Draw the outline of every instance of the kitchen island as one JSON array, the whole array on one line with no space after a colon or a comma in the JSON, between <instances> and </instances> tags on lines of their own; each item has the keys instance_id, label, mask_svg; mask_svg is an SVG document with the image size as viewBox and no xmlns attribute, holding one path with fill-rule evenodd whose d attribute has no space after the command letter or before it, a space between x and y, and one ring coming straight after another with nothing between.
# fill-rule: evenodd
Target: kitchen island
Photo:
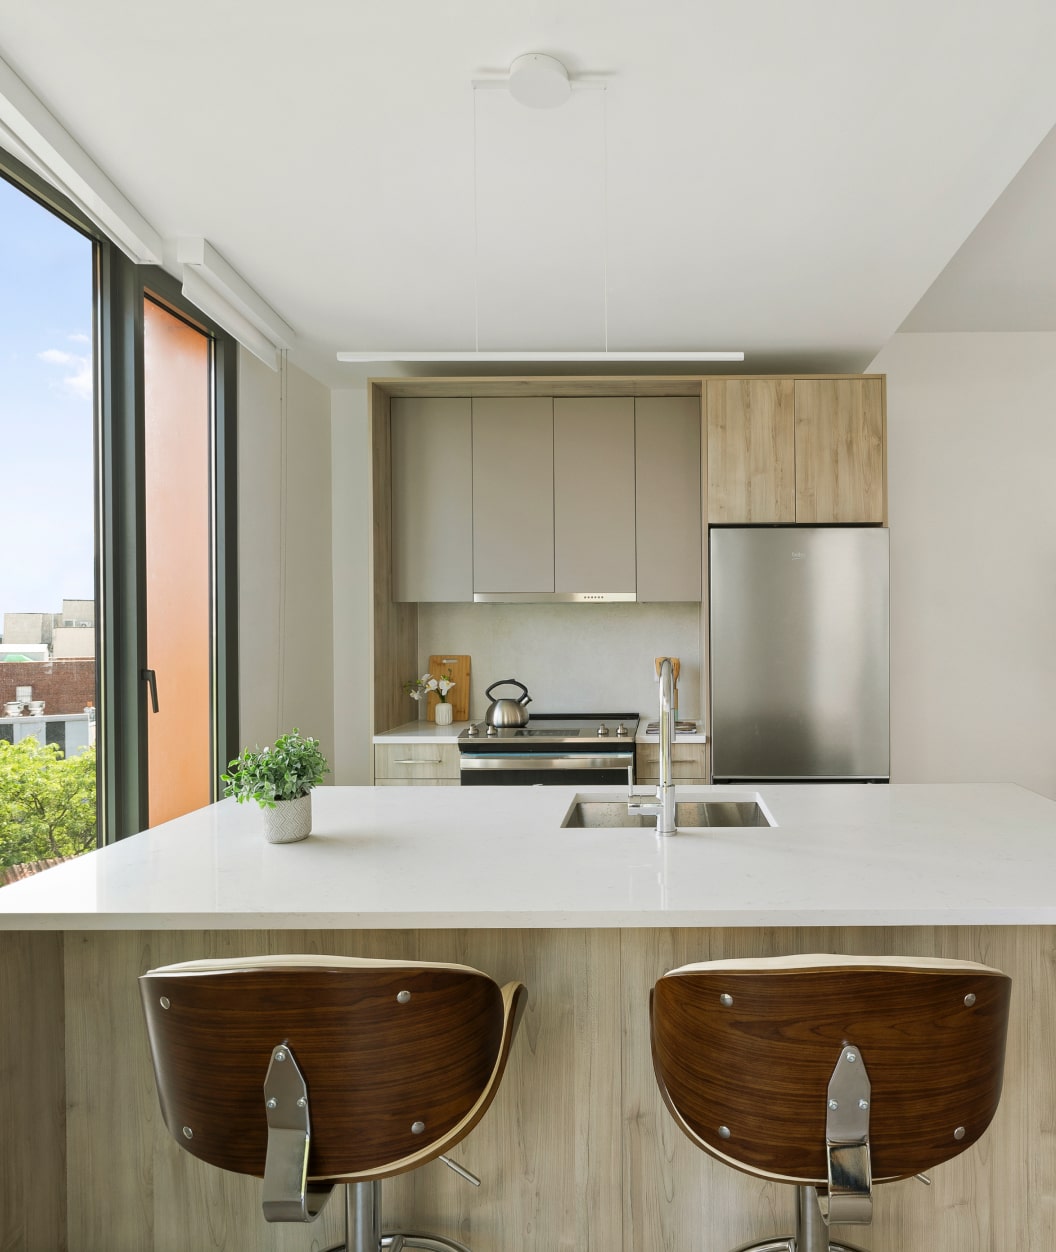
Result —
<instances>
[{"instance_id":1,"label":"kitchen island","mask_svg":"<svg viewBox=\"0 0 1056 1252\"><path fill-rule=\"evenodd\" d=\"M567 1249L708 1252L792 1228L793 1193L743 1177L704 1156L675 1128L654 1087L648 1044L648 992L663 971L694 959L817 951L938 955L985 961L1012 974L1014 985L1004 1100L981 1144L935 1171L933 1188L902 1182L878 1190L874 1226L842 1232L842 1238L878 1252L915 1247L975 1252L1056 1247L1056 1147L1051 1136L1056 1010L1051 926L1056 919L1056 803L1009 784L762 787L754 790L777 824L772 828L693 829L664 840L646 829L567 829L561 825L578 792L572 788L321 788L315 793L313 838L295 846L264 843L259 810L225 801L0 891L4 1127L0 1247L143 1250L198 1246L226 1249L322 1247L337 1239L338 1209L309 1230L263 1226L256 1183L210 1169L180 1151L161 1127L135 978L150 966L196 957L304 951L461 961L528 985L528 1005L497 1103L456 1154L485 1179L478 1193L436 1164L385 1186L389 1215L462 1238L477 1252Z\"/></svg>"}]
</instances>

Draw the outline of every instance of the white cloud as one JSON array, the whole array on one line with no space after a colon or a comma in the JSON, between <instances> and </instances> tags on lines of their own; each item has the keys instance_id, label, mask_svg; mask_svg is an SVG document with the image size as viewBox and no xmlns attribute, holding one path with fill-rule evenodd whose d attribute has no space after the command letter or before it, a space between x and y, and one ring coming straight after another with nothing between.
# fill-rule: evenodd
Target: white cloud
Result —
<instances>
[{"instance_id":1,"label":"white cloud","mask_svg":"<svg viewBox=\"0 0 1056 1252\"><path fill-rule=\"evenodd\" d=\"M47 349L38 353L38 359L46 363L61 368L65 373L59 384L64 389L81 398L91 398L93 391L93 373L91 356L68 352L58 349ZM70 336L70 338L79 341L82 337Z\"/></svg>"}]
</instances>

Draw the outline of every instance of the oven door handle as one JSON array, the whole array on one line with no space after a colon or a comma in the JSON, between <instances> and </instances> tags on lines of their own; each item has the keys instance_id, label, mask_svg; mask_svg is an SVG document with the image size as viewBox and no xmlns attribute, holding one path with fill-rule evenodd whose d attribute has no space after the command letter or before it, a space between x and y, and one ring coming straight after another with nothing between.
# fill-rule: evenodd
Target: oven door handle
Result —
<instances>
[{"instance_id":1,"label":"oven door handle","mask_svg":"<svg viewBox=\"0 0 1056 1252\"><path fill-rule=\"evenodd\" d=\"M460 770L500 770L579 769L629 769L633 761L633 753L622 753L602 755L592 755L580 753L549 753L527 752L526 753L462 754L460 758Z\"/></svg>"}]
</instances>

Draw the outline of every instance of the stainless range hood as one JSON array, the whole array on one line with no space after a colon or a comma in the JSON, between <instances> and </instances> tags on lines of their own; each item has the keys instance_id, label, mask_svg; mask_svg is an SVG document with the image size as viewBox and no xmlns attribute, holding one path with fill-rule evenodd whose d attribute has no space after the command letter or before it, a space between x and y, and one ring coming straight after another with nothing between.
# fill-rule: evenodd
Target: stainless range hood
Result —
<instances>
[{"instance_id":1,"label":"stainless range hood","mask_svg":"<svg viewBox=\"0 0 1056 1252\"><path fill-rule=\"evenodd\" d=\"M570 603L637 602L636 592L477 592L473 598L474 603L490 604L503 603L541 603L545 604Z\"/></svg>"}]
</instances>

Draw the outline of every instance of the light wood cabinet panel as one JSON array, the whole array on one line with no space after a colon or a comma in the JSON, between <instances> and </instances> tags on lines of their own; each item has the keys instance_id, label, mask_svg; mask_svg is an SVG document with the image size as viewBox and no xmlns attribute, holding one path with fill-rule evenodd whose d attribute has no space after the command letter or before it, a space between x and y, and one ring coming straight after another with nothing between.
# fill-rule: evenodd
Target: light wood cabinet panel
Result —
<instances>
[{"instance_id":1,"label":"light wood cabinet panel","mask_svg":"<svg viewBox=\"0 0 1056 1252\"><path fill-rule=\"evenodd\" d=\"M651 397L635 399L635 461L636 585L638 602L700 602L702 581L701 548L701 418L699 401L690 397L669 398Z\"/></svg>"},{"instance_id":2,"label":"light wood cabinet panel","mask_svg":"<svg viewBox=\"0 0 1056 1252\"><path fill-rule=\"evenodd\" d=\"M374 779L374 785L378 787L401 786L421 787L430 786L455 787L461 785L460 779L451 779L447 778L435 779L387 778L379 778Z\"/></svg>"},{"instance_id":3,"label":"light wood cabinet panel","mask_svg":"<svg viewBox=\"0 0 1056 1252\"><path fill-rule=\"evenodd\" d=\"M393 576L395 601L404 602L472 601L473 589L472 468L471 400L467 398L396 398L391 403Z\"/></svg>"},{"instance_id":4,"label":"light wood cabinet panel","mask_svg":"<svg viewBox=\"0 0 1056 1252\"><path fill-rule=\"evenodd\" d=\"M707 743L674 743L672 753L672 768L674 780L678 782L707 783ZM635 783L655 783L659 781L659 744L636 744L635 757Z\"/></svg>"},{"instance_id":5,"label":"light wood cabinet panel","mask_svg":"<svg viewBox=\"0 0 1056 1252\"><path fill-rule=\"evenodd\" d=\"M855 379L800 379L795 382L796 468L796 521L800 523L883 523L885 516L885 430L882 381L877 378Z\"/></svg>"},{"instance_id":6,"label":"light wood cabinet panel","mask_svg":"<svg viewBox=\"0 0 1056 1252\"><path fill-rule=\"evenodd\" d=\"M472 400L473 485L472 489L473 585L474 592L552 592L554 588L554 550L553 399L534 397Z\"/></svg>"},{"instance_id":7,"label":"light wood cabinet panel","mask_svg":"<svg viewBox=\"0 0 1056 1252\"><path fill-rule=\"evenodd\" d=\"M708 520L712 523L791 523L796 521L796 440L794 380L788 378L710 380L706 385L708 470Z\"/></svg>"},{"instance_id":8,"label":"light wood cabinet panel","mask_svg":"<svg viewBox=\"0 0 1056 1252\"><path fill-rule=\"evenodd\" d=\"M795 1204L792 1188L754 1179L702 1153L674 1124L657 1086L651 1060L648 994L658 976L687 962L823 952L942 957L985 962L1012 976L1013 989L1001 1106L982 1142L938 1168L932 1188L908 1182L879 1186L875 1223L856 1240L879 1252L926 1248L939 1252L1049 1252L1056 1244L1056 1149L1049 1131L1056 1067L1054 1035L1043 1027L1056 1013L1051 926L794 928L741 926L731 928L513 929L77 931L0 937L0 989L19 992L4 1021L0 1193L0 1246L21 1252L151 1252L208 1247L217 1252L287 1252L337 1243L344 1210L340 1194L329 1202L307 1242L303 1226L263 1224L260 1181L212 1168L180 1149L162 1123L136 979L149 967L185 960L302 952L471 964L501 982L517 978L529 988L523 1016L495 1102L455 1155L485 1181L473 1189L437 1163L384 1182L386 1226L429 1230L460 1238L478 1252L546 1252L573 1247L591 1252L713 1252L792 1228ZM1030 1161L1032 1188L1023 1187L1023 1162Z\"/></svg>"},{"instance_id":9,"label":"light wood cabinet panel","mask_svg":"<svg viewBox=\"0 0 1056 1252\"><path fill-rule=\"evenodd\" d=\"M633 397L582 399L554 399L554 587L557 592L634 592L636 579L635 542L635 414Z\"/></svg>"},{"instance_id":10,"label":"light wood cabinet panel","mask_svg":"<svg viewBox=\"0 0 1056 1252\"><path fill-rule=\"evenodd\" d=\"M402 782L415 779L430 782L446 778L459 780L459 751L456 744L375 744L375 780L387 779Z\"/></svg>"}]
</instances>

